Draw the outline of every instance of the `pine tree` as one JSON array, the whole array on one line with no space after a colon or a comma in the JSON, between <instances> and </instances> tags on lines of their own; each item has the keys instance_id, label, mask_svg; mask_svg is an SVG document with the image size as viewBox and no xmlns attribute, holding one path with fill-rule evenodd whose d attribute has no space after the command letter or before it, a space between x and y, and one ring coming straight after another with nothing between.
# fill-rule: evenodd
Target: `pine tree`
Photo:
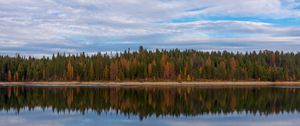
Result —
<instances>
[{"instance_id":1,"label":"pine tree","mask_svg":"<svg viewBox=\"0 0 300 126\"><path fill-rule=\"evenodd\" d=\"M46 57L40 58L29 57L27 58L17 55L14 57L4 56L0 56L0 81L68 81L72 80L83 81L125 80L132 81L142 80L153 81L171 81L188 80L199 81L204 79L215 80L260 81L258 80L271 81L296 81L300 80L300 53L297 53L265 51L240 53L220 52L204 52L193 50L188 50L180 51L179 49L171 50L161 50L149 51L140 46L139 51L126 51L123 53L118 53L115 55L111 55L98 53L94 55L88 56L84 53L73 55L58 54L54 55L50 58Z\"/></svg>"},{"instance_id":2,"label":"pine tree","mask_svg":"<svg viewBox=\"0 0 300 126\"><path fill-rule=\"evenodd\" d=\"M90 76L89 80L95 80L94 71L94 66L92 62L90 65Z\"/></svg>"}]
</instances>

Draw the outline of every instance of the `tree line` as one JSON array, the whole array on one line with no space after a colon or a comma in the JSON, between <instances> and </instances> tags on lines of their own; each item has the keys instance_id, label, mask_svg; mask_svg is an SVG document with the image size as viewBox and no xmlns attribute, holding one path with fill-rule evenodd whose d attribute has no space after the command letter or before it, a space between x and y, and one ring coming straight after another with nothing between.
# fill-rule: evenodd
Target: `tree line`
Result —
<instances>
[{"instance_id":1,"label":"tree line","mask_svg":"<svg viewBox=\"0 0 300 126\"><path fill-rule=\"evenodd\" d=\"M243 81L295 81L300 80L300 53L272 51L264 50L266 51L237 53L222 51L216 51L206 52L194 50L181 50L177 49L167 50L147 50L142 47L137 51L130 51L130 49L113 54L103 53L99 53L92 55L86 55L84 52L79 54L72 54L59 53L55 54L51 57L36 58L32 57L23 57L18 54L13 57L0 55L0 81L6 82L17 81L179 81L206 81L210 80Z\"/></svg>"}]
</instances>

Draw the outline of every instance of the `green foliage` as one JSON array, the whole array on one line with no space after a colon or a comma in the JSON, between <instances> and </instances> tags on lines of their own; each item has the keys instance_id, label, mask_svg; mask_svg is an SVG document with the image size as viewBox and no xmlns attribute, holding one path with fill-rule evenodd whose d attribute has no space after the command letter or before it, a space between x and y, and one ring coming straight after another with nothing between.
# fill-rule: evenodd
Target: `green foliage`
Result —
<instances>
[{"instance_id":1,"label":"green foliage","mask_svg":"<svg viewBox=\"0 0 300 126\"><path fill-rule=\"evenodd\" d=\"M193 50L187 50L181 51L177 49L171 50L160 50L150 51L145 49L141 46L138 51L124 51L123 53L111 54L103 54L99 53L94 55L89 56L84 53L73 55L57 54L52 56L52 58L44 57L39 59L31 57L20 57L20 55L16 55L15 57L4 56L0 56L0 81L85 81L178 81L185 80L189 81L214 80L232 80L237 81L241 80L254 81L295 81L300 80L300 54L267 51L239 53L223 52L205 52Z\"/></svg>"}]
</instances>

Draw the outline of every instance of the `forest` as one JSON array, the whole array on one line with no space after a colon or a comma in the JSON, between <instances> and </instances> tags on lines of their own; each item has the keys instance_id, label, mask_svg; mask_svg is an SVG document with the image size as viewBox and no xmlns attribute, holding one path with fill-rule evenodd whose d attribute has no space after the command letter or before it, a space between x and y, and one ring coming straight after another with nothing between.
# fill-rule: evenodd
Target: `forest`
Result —
<instances>
[{"instance_id":1,"label":"forest","mask_svg":"<svg viewBox=\"0 0 300 126\"><path fill-rule=\"evenodd\" d=\"M71 54L61 53L53 54L53 56L40 58L20 56L20 53L15 56L10 56L4 55L0 56L0 81L5 82L9 82L48 81L141 81L175 81L179 82L186 81L269 81L296 81L300 80L300 53L290 52L268 51L268 50L248 52L244 52L212 51L208 52L195 50L181 50L177 49L165 50L149 50L145 49L141 46L137 51L125 50L124 52L112 53L100 53L88 55L83 52L79 54Z\"/></svg>"}]
</instances>

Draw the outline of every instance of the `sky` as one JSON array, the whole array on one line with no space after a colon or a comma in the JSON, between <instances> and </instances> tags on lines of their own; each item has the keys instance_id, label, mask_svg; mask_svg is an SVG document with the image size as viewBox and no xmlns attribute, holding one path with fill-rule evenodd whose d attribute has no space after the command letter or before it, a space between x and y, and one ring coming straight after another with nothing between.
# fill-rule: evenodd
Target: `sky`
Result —
<instances>
[{"instance_id":1,"label":"sky","mask_svg":"<svg viewBox=\"0 0 300 126\"><path fill-rule=\"evenodd\" d=\"M300 0L0 0L0 54L7 54L12 55L18 53L25 55L29 55L40 56L60 52L72 53L85 52L89 53L102 52L122 51L129 48L133 50L143 45L146 49L174 49L172 48L203 50L203 51L220 50L236 51L271 50L289 51L297 52L300 48Z\"/></svg>"},{"instance_id":2,"label":"sky","mask_svg":"<svg viewBox=\"0 0 300 126\"><path fill-rule=\"evenodd\" d=\"M171 116L159 117L152 116L140 121L138 117L134 116L129 117L112 112L104 113L98 115L94 112L88 112L83 115L77 112L63 113L58 114L54 112L49 108L44 111L38 108L35 108L34 111L29 111L25 109L18 114L13 111L0 111L0 126L65 126L96 126L100 125L119 126L298 126L300 122L299 117L300 117L299 113L283 113L266 116L255 115L247 114L244 112L237 114L235 111L234 113L225 115L220 113L215 115L209 114L195 116L191 117L191 116L186 117L186 116L175 117Z\"/></svg>"}]
</instances>

